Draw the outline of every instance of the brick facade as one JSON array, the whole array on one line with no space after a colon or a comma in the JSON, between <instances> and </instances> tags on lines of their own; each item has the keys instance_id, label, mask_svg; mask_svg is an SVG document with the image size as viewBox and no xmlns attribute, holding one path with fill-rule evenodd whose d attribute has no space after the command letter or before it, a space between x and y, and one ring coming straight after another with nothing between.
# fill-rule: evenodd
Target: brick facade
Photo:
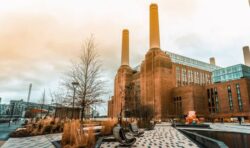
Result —
<instances>
[{"instance_id":1,"label":"brick facade","mask_svg":"<svg viewBox=\"0 0 250 148\"><path fill-rule=\"evenodd\" d=\"M134 71L123 67L118 70L115 81L115 96L109 101L108 108L108 117L117 117L121 111L121 106L125 104L121 86L124 90L126 84L130 82L135 83L139 92L139 97L142 104L152 105L155 112L155 119L163 119L177 117L184 117L189 111L194 110L199 117L212 118L235 117L241 116L248 118L250 117L250 79L244 78L237 80L212 84L211 83L211 72L206 71L191 67L171 62L167 55L163 58L154 55L155 60L151 55L147 55L141 66L140 71ZM177 80L176 66L181 70L186 69L186 77L185 79L182 72L180 74L180 81ZM230 111L228 92L228 85L231 89L233 109ZM242 111L239 110L239 106L238 95L240 95L242 103ZM193 71L193 78L190 78L188 70ZM240 94L237 95L237 85L239 85ZM195 81L195 72L200 79ZM200 77L203 72L204 78ZM210 96L210 105L209 102L209 94Z\"/></svg>"},{"instance_id":2,"label":"brick facade","mask_svg":"<svg viewBox=\"0 0 250 148\"><path fill-rule=\"evenodd\" d=\"M206 96L205 94L205 99L207 115L211 117L235 117L239 116L250 117L250 89L249 91L250 83L250 79L242 78L243 79L236 80L220 83L216 83L211 85L207 85L205 88ZM218 96L218 106L216 110L216 107L216 96ZM237 87L238 85L239 93L237 93L237 92ZM230 109L230 102L232 102L232 106ZM210 98L211 99L210 103L210 105L208 99ZM209 97L208 93L209 91L210 95ZM215 94L212 96L211 98L211 94ZM216 91L217 89L217 95L216 93L215 89ZM233 101L230 101L230 97L231 99ZM240 104L242 104L241 108ZM214 104L214 108L213 110L213 106Z\"/></svg>"},{"instance_id":3,"label":"brick facade","mask_svg":"<svg viewBox=\"0 0 250 148\"><path fill-rule=\"evenodd\" d=\"M212 71L219 68L214 61L210 64L182 56L173 55L173 53L165 52L160 49L160 40L158 16L158 8L156 4L152 4L150 7L150 48L147 52L144 59L137 69L132 69L129 65L129 59L128 52L129 48L128 41L128 30L126 30L127 33L125 37L123 35L122 58L122 63L115 77L114 88L114 95L108 103L108 117L117 117L124 114L126 104L126 108L134 106L132 102L139 100L141 105L149 105L153 107L155 120L186 116L189 111L196 111L197 115L201 117L211 118L229 116L231 117L238 116L250 117L250 80L245 78L233 81L212 84ZM133 91L126 92L127 86L132 84ZM132 92L137 94L135 98L128 97ZM230 109L228 96L231 98L232 109ZM240 97L241 105L239 110L239 95ZM228 94L228 86L230 86L231 91Z\"/></svg>"}]
</instances>

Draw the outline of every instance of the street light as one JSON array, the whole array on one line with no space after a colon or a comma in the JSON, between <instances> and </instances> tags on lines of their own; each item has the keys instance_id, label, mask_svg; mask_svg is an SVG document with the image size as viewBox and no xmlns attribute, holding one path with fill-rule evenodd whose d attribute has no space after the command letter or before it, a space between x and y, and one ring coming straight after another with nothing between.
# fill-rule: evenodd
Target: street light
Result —
<instances>
[{"instance_id":1,"label":"street light","mask_svg":"<svg viewBox=\"0 0 250 148\"><path fill-rule=\"evenodd\" d=\"M76 88L79 84L79 82L72 82L73 88L74 88L73 97L73 108L71 120L74 116L74 104L75 94Z\"/></svg>"}]
</instances>

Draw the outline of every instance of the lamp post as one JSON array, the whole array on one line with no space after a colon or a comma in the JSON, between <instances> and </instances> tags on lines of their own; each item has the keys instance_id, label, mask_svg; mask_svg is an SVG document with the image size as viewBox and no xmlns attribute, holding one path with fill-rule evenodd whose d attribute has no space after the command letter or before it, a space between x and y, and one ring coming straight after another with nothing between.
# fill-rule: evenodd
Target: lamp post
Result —
<instances>
[{"instance_id":1,"label":"lamp post","mask_svg":"<svg viewBox=\"0 0 250 148\"><path fill-rule=\"evenodd\" d=\"M2 98L0 96L0 115L3 113L1 112L2 110L1 102Z\"/></svg>"},{"instance_id":2,"label":"lamp post","mask_svg":"<svg viewBox=\"0 0 250 148\"><path fill-rule=\"evenodd\" d=\"M74 89L73 96L73 108L72 115L71 119L73 119L74 115L74 103L75 97L76 87L80 84L77 82L72 82L73 88Z\"/></svg>"}]
</instances>

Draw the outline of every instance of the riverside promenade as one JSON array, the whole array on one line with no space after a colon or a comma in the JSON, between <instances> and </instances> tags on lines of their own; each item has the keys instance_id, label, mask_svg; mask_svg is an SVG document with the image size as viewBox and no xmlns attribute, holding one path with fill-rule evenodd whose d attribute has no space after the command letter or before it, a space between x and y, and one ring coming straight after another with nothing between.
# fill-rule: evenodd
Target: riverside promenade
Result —
<instances>
[{"instance_id":1,"label":"riverside promenade","mask_svg":"<svg viewBox=\"0 0 250 148\"><path fill-rule=\"evenodd\" d=\"M11 123L9 127L9 123L1 123L0 126L0 147L8 138L10 133L14 131L19 127L21 127L21 124L24 122L20 121L15 122L17 123L13 122Z\"/></svg>"}]
</instances>

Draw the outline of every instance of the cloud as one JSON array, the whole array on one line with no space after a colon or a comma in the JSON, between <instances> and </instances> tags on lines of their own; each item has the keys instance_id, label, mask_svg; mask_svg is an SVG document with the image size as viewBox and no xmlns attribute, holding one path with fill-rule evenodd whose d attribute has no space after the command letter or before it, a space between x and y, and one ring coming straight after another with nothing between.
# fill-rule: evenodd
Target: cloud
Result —
<instances>
[{"instance_id":1,"label":"cloud","mask_svg":"<svg viewBox=\"0 0 250 148\"><path fill-rule=\"evenodd\" d=\"M243 0L187 0L140 0L136 1L132 0L122 1L113 0L101 1L58 1L43 0L33 1L34 0L20 1L0 1L0 8L0 96L6 102L13 99L27 98L28 84L33 82L32 100L37 101L41 95L44 88L47 90L56 88L63 74L67 70L71 60L75 60L81 53L81 45L84 39L94 34L98 47L100 58L102 61L104 78L108 80L109 90L113 91L113 79L120 64L121 48L121 33L123 28L128 28L130 32L130 58L131 67L134 67L141 63L149 47L149 10L149 3L156 2L159 6L159 11L161 42L161 49L167 50L200 60L204 61L208 61L209 57L214 56L220 66L227 66L243 62L242 51L242 46L249 45L250 41L249 35L250 33L250 10L247 1Z\"/></svg>"},{"instance_id":2,"label":"cloud","mask_svg":"<svg viewBox=\"0 0 250 148\"><path fill-rule=\"evenodd\" d=\"M61 22L51 15L45 14L20 13L12 13L12 14L2 18L1 24L2 28L0 31L0 67L2 71L0 74L0 95L4 97L4 101L6 102L10 99L15 99L26 98L27 92L27 87L31 82L35 88L32 89L34 100L32 101L37 101L37 97L40 95L44 88L54 87L60 80L63 74L69 67L71 61L77 59L81 53L81 45L84 39L90 36L92 30L95 31L94 27L88 24L83 30L86 34L83 37L83 33L80 28L73 28ZM113 41L101 36L104 35L99 29L96 34L96 41L98 45L99 53L101 60L104 61L103 65L105 69L106 76L112 74L120 63L114 64L114 60L118 61L120 57L116 53L120 52L119 48L112 44ZM97 25L97 29L102 27ZM108 57L113 54L113 58ZM90 31L86 31L88 27ZM117 42L116 38L114 42Z\"/></svg>"}]
</instances>

